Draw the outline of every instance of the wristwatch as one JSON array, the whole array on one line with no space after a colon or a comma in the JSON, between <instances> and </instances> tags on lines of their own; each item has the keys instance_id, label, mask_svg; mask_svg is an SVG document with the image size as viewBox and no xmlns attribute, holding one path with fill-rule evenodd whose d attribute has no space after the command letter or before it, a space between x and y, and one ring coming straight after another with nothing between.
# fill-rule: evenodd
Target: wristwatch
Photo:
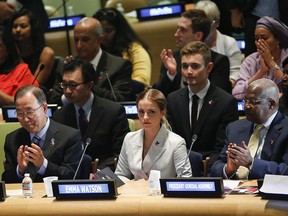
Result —
<instances>
[{"instance_id":1,"label":"wristwatch","mask_svg":"<svg viewBox=\"0 0 288 216\"><path fill-rule=\"evenodd\" d=\"M280 69L280 68L277 64L270 70L271 72L272 73L273 73Z\"/></svg>"}]
</instances>

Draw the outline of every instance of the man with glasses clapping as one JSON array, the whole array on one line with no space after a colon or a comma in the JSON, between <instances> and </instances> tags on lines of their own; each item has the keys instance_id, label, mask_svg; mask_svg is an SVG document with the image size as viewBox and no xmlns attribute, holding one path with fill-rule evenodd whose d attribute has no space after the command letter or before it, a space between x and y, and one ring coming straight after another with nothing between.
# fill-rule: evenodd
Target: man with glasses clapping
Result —
<instances>
[{"instance_id":1,"label":"man with glasses clapping","mask_svg":"<svg viewBox=\"0 0 288 216\"><path fill-rule=\"evenodd\" d=\"M81 138L80 132L70 127L58 123L54 121L47 116L47 106L46 97L44 93L40 88L29 85L19 89L16 93L14 102L16 107L15 115L16 115L22 127L14 131L6 136L4 148L6 161L5 162L5 170L2 175L2 180L8 183L14 183L21 182L24 176L24 174L28 172L34 182L43 182L43 178L47 176L57 176L61 179L72 179L81 156L82 151Z\"/></svg>"}]
</instances>

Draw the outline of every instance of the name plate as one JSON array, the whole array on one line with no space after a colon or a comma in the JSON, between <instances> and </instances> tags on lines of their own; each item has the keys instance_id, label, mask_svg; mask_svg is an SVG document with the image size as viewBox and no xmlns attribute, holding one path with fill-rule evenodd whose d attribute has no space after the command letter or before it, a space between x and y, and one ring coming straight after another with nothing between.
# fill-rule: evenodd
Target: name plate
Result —
<instances>
[{"instance_id":1,"label":"name plate","mask_svg":"<svg viewBox=\"0 0 288 216\"><path fill-rule=\"evenodd\" d=\"M221 178L214 178L210 177L200 178L197 177L193 178L178 178L160 179L161 192L164 196L165 197L178 197L203 198L217 198L222 197L224 192L223 179Z\"/></svg>"},{"instance_id":2,"label":"name plate","mask_svg":"<svg viewBox=\"0 0 288 216\"><path fill-rule=\"evenodd\" d=\"M4 181L0 181L0 201L5 201L6 197L7 197L5 183Z\"/></svg>"},{"instance_id":3,"label":"name plate","mask_svg":"<svg viewBox=\"0 0 288 216\"><path fill-rule=\"evenodd\" d=\"M53 181L52 184L54 198L55 196L57 200L73 199L75 200L90 199L114 199L118 195L117 190L115 186L115 180L110 179L112 180L61 180Z\"/></svg>"}]
</instances>

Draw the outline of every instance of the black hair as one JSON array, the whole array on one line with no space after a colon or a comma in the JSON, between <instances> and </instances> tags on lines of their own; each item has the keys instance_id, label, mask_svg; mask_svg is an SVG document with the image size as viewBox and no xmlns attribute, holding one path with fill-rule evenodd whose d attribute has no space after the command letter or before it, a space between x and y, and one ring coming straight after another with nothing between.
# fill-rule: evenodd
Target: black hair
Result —
<instances>
[{"instance_id":1,"label":"black hair","mask_svg":"<svg viewBox=\"0 0 288 216\"><path fill-rule=\"evenodd\" d=\"M34 51L34 53L39 57L42 51L45 46L45 41L44 32L40 22L39 21L33 14L32 12L26 9L24 9L18 12L13 15L10 21L10 30L12 31L14 21L20 17L25 16L26 16L29 18L29 22L31 26L31 38Z\"/></svg>"},{"instance_id":2,"label":"black hair","mask_svg":"<svg viewBox=\"0 0 288 216\"><path fill-rule=\"evenodd\" d=\"M113 50L109 50L110 53L122 57L122 53L123 51L127 51L130 58L130 56L129 49L131 45L131 43L136 42L137 42L142 45L149 55L149 49L146 43L142 40L140 38L131 27L125 18L116 8L109 7L107 8L103 8L97 11L93 16L96 19L101 22L102 20L107 21L107 22L115 27L116 31L112 47L113 47ZM106 50L108 49L102 46L102 49Z\"/></svg>"},{"instance_id":3,"label":"black hair","mask_svg":"<svg viewBox=\"0 0 288 216\"><path fill-rule=\"evenodd\" d=\"M94 68L92 64L83 60L77 58L70 61L65 64L64 63L63 74L71 72L73 72L77 69L80 68L81 70L83 81L85 83L92 81L95 82L96 80L96 73Z\"/></svg>"},{"instance_id":4,"label":"black hair","mask_svg":"<svg viewBox=\"0 0 288 216\"><path fill-rule=\"evenodd\" d=\"M0 64L0 73L3 74L7 74L11 72L20 62L21 59L19 53L17 49L16 44L9 29L4 26L0 26L0 41L1 39L7 51L7 57L5 61L1 66Z\"/></svg>"}]
</instances>

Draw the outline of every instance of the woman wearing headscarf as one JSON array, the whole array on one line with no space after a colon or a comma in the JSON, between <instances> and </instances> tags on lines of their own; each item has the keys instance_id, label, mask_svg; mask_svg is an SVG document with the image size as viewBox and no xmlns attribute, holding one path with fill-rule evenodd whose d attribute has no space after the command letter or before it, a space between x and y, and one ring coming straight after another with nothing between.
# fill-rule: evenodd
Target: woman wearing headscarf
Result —
<instances>
[{"instance_id":1,"label":"woman wearing headscarf","mask_svg":"<svg viewBox=\"0 0 288 216\"><path fill-rule=\"evenodd\" d=\"M239 77L235 86L232 91L232 95L238 99L243 99L244 94L249 84L254 81L261 78L267 78L273 80L279 87L281 90L281 84L283 73L282 63L288 55L288 27L280 21L278 19L266 16L264 16L257 21L255 32L255 43L257 48L257 52L253 53L247 57L246 57L241 66L240 71Z\"/></svg>"}]
</instances>

